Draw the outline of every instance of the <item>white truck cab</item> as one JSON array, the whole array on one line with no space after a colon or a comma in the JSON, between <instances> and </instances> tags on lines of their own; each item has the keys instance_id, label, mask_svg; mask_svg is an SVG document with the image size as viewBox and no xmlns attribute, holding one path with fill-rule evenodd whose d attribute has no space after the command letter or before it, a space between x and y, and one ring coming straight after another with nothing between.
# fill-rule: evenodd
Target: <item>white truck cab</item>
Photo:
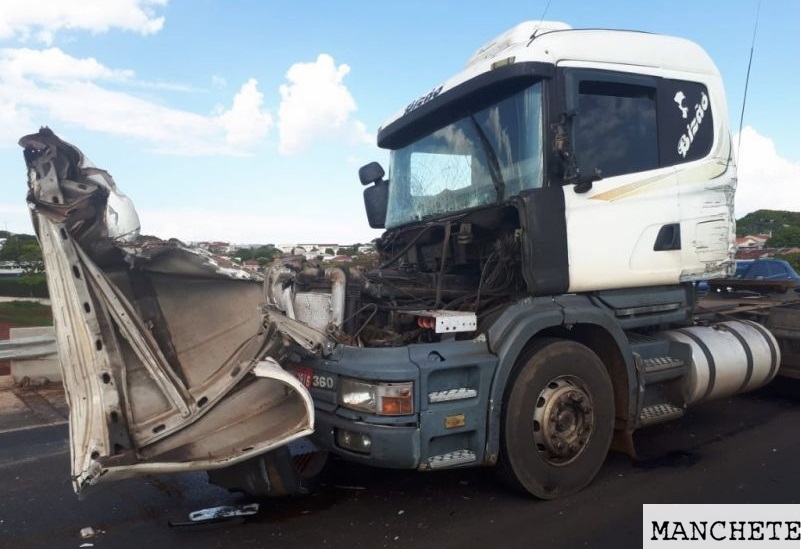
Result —
<instances>
[{"instance_id":1,"label":"white truck cab","mask_svg":"<svg viewBox=\"0 0 801 549\"><path fill-rule=\"evenodd\" d=\"M480 48L461 71L390 119L379 131L378 144L391 150L386 227L390 229L445 213L503 202L527 202L529 219L562 210L564 219L540 228L544 234L532 236L532 274L547 293L556 289L572 292L666 284L723 276L729 272L735 242L733 204L736 181L724 93L719 73L709 56L697 45L684 39L639 32L573 28L561 23L524 22ZM548 249L547 255L537 255L537 249ZM547 189L561 189L557 197Z\"/></svg>"}]
</instances>

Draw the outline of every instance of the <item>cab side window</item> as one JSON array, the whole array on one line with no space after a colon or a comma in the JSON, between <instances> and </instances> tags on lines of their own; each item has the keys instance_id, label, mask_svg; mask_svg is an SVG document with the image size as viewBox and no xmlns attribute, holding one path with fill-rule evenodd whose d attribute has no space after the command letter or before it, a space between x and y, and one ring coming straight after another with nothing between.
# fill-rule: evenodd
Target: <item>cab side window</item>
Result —
<instances>
[{"instance_id":1,"label":"cab side window","mask_svg":"<svg viewBox=\"0 0 801 549\"><path fill-rule=\"evenodd\" d=\"M567 113L571 120L571 133L572 147L580 174L587 177L599 169L604 178L680 164L705 157L711 151L714 134L711 105L707 88L701 83L610 71L586 69L564 69Z\"/></svg>"},{"instance_id":2,"label":"cab side window","mask_svg":"<svg viewBox=\"0 0 801 549\"><path fill-rule=\"evenodd\" d=\"M656 78L621 75L599 71L576 71L568 74L568 85L573 89L569 96L569 106L573 113L572 130L573 146L581 175L588 175L599 169L603 178L659 168L659 147L657 129L657 98Z\"/></svg>"}]
</instances>

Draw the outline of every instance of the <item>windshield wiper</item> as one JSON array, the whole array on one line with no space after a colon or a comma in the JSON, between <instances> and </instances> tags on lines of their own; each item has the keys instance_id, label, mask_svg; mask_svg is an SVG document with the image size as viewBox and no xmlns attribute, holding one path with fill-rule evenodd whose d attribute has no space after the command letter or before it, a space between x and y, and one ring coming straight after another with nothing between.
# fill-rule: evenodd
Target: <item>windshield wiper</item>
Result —
<instances>
[{"instance_id":1,"label":"windshield wiper","mask_svg":"<svg viewBox=\"0 0 801 549\"><path fill-rule=\"evenodd\" d=\"M480 143L487 160L489 173L494 186L496 190L497 202L500 203L503 199L505 188L505 184L503 180L501 169L497 156L486 134L483 129L479 124L474 115L470 115L470 118L478 135Z\"/></svg>"}]
</instances>

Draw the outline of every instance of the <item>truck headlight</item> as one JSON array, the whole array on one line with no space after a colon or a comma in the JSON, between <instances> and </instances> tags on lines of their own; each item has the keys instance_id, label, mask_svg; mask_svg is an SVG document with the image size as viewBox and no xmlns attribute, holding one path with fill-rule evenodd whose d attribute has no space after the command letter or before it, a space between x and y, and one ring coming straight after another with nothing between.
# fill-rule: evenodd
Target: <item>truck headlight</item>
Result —
<instances>
[{"instance_id":1,"label":"truck headlight","mask_svg":"<svg viewBox=\"0 0 801 549\"><path fill-rule=\"evenodd\" d=\"M378 415L407 415L413 413L413 382L368 382L342 377L339 381L339 391L338 396L339 404L350 409L367 412Z\"/></svg>"}]
</instances>

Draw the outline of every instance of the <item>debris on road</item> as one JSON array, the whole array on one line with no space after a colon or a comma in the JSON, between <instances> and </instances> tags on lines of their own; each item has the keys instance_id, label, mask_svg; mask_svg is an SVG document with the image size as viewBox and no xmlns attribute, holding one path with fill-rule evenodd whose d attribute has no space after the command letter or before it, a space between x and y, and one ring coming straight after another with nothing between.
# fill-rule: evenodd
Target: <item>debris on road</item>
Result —
<instances>
[{"instance_id":1,"label":"debris on road","mask_svg":"<svg viewBox=\"0 0 801 549\"><path fill-rule=\"evenodd\" d=\"M185 522L169 522L169 527L184 527L222 522L240 522L243 517L254 515L258 513L259 507L259 503L250 503L252 504L232 505L227 505L203 509L191 512L188 515L189 521Z\"/></svg>"}]
</instances>

